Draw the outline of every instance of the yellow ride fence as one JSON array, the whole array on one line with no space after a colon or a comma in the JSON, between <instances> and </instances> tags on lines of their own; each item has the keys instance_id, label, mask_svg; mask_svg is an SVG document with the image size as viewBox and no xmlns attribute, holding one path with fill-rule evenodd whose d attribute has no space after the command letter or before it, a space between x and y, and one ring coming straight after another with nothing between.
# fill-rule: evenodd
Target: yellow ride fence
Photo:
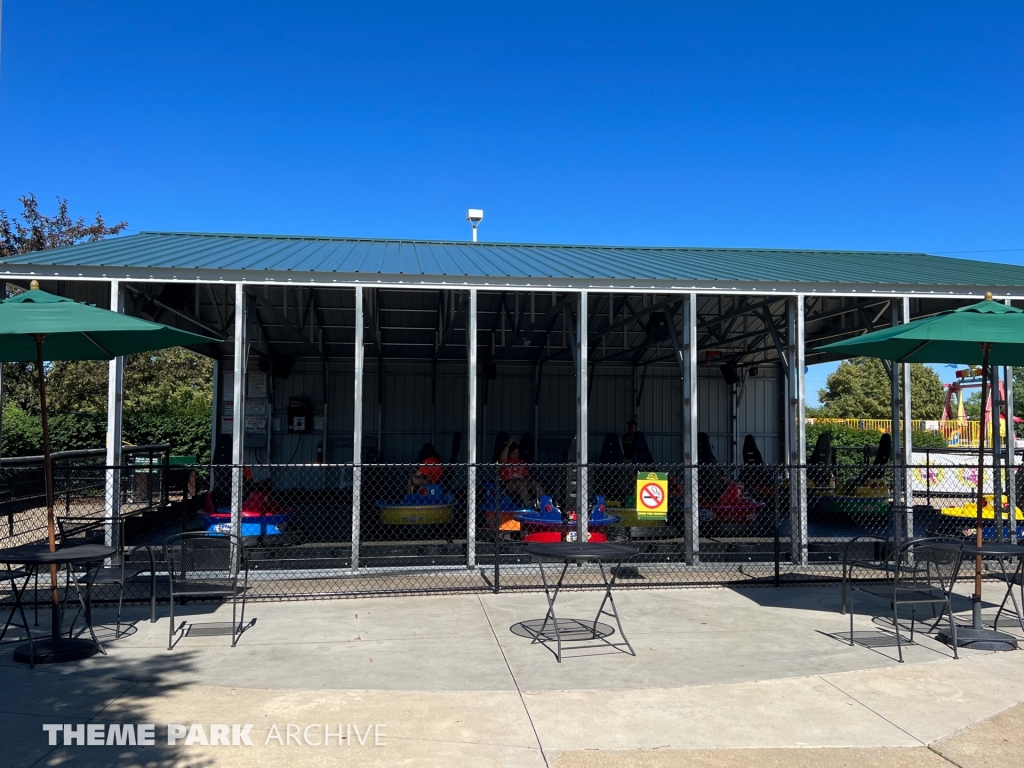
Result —
<instances>
[{"instance_id":1,"label":"yellow ride fence","mask_svg":"<svg viewBox=\"0 0 1024 768\"><path fill-rule=\"evenodd\" d=\"M912 424L914 431L927 431L940 432L950 447L977 447L980 434L980 421L969 421L949 420L943 424L937 420L913 420ZM852 419L815 418L806 420L808 424L835 424L860 429L891 433L892 421L887 419ZM1005 436L1005 423L1001 422L1002 435Z\"/></svg>"}]
</instances>

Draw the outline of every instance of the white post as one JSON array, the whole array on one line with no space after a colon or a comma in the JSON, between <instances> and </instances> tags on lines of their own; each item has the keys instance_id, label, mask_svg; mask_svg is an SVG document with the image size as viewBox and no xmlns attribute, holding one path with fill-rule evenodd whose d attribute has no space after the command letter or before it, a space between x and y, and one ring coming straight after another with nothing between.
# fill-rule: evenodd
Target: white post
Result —
<instances>
[{"instance_id":1,"label":"white post","mask_svg":"<svg viewBox=\"0 0 1024 768\"><path fill-rule=\"evenodd\" d=\"M353 419L352 517L350 567L354 570L359 569L359 561L361 537L361 477L363 418L364 330L363 287L357 285L355 292L354 390Z\"/></svg>"},{"instance_id":2,"label":"white post","mask_svg":"<svg viewBox=\"0 0 1024 768\"><path fill-rule=\"evenodd\" d=\"M234 357L232 431L231 533L241 536L242 530L242 517L244 468L245 408L245 380L248 350L247 335L247 304L243 282L235 284ZM237 568L238 562L237 553L232 552L232 562Z\"/></svg>"},{"instance_id":3,"label":"white post","mask_svg":"<svg viewBox=\"0 0 1024 768\"><path fill-rule=\"evenodd\" d=\"M1005 407L1006 411L1006 427L1007 433L1005 447L1006 452L1005 465L1005 486L1008 503L1007 507L1009 521L1009 539L1012 543L1017 544L1016 498L1015 469L1016 460L1015 455L1015 435L1013 418L1014 412L1013 368L1007 365L1004 369Z\"/></svg>"},{"instance_id":4,"label":"white post","mask_svg":"<svg viewBox=\"0 0 1024 768\"><path fill-rule=\"evenodd\" d=\"M911 366L908 362L901 365L903 397L902 408L902 448L901 455L903 492L906 511L906 525L905 534L908 539L914 537L914 529L913 510L914 504L912 466L913 462L913 447L912 434L913 430L912 413ZM904 324L911 322L910 297L903 297L901 319Z\"/></svg>"},{"instance_id":5,"label":"white post","mask_svg":"<svg viewBox=\"0 0 1024 768\"><path fill-rule=\"evenodd\" d=\"M118 541L120 510L120 467L122 462L123 386L125 357L116 357L108 363L108 391L106 443L105 538L107 545L116 548L121 548L125 542ZM112 280L111 285L110 310L120 313L124 313L124 288L120 281Z\"/></svg>"},{"instance_id":6,"label":"white post","mask_svg":"<svg viewBox=\"0 0 1024 768\"><path fill-rule=\"evenodd\" d=\"M684 388L683 405L683 453L685 494L684 505L685 549L684 558L687 565L698 565L700 560L699 517L699 496L697 463L698 457L697 443L699 428L698 412L697 351L697 293L690 293L684 299L682 312L683 316L683 384Z\"/></svg>"},{"instance_id":7,"label":"white post","mask_svg":"<svg viewBox=\"0 0 1024 768\"><path fill-rule=\"evenodd\" d=\"M0 361L0 435L2 435L3 415L4 394L3 379L3 372L4 370L2 361ZM6 281L0 281L0 300L7 299L7 290ZM2 448L0 448L0 455L2 455Z\"/></svg>"},{"instance_id":8,"label":"white post","mask_svg":"<svg viewBox=\"0 0 1024 768\"><path fill-rule=\"evenodd\" d=\"M890 365L890 404L891 426L890 431L892 443L893 469L893 500L896 505L902 505L905 501L904 471L901 432L900 387L900 379L901 365L893 361ZM890 303L891 326L896 327L900 322L900 303L893 299ZM894 536L902 535L902 521L894 518Z\"/></svg>"},{"instance_id":9,"label":"white post","mask_svg":"<svg viewBox=\"0 0 1024 768\"><path fill-rule=\"evenodd\" d=\"M467 453L467 568L473 568L476 564L476 492L478 449L477 425L478 392L477 369L478 303L478 293L476 289L470 289L467 319L467 335L468 375Z\"/></svg>"},{"instance_id":10,"label":"white post","mask_svg":"<svg viewBox=\"0 0 1024 768\"><path fill-rule=\"evenodd\" d=\"M1004 369L1004 381L1007 437L1006 442L1006 479L1005 484L1008 503L1007 507L1009 515L1009 538L1012 543L1017 544L1017 528L1016 511L1017 505L1015 475L1016 458L1015 454L1014 389L1013 368L1007 365ZM1011 300L1007 299L1004 303L1009 306L1013 306Z\"/></svg>"},{"instance_id":11,"label":"white post","mask_svg":"<svg viewBox=\"0 0 1024 768\"><path fill-rule=\"evenodd\" d=\"M805 299L802 294L787 300L787 354L789 365L789 374L786 381L788 420L790 480L790 537L792 562L797 565L806 565L808 560L807 488L804 367L805 363Z\"/></svg>"},{"instance_id":12,"label":"white post","mask_svg":"<svg viewBox=\"0 0 1024 768\"><path fill-rule=\"evenodd\" d=\"M580 291L577 321L577 360L578 364L577 379L577 462L579 466L579 479L577 491L577 506L578 542L585 542L589 541L588 528L589 498L587 465L589 453L588 434L588 297L587 291Z\"/></svg>"}]
</instances>

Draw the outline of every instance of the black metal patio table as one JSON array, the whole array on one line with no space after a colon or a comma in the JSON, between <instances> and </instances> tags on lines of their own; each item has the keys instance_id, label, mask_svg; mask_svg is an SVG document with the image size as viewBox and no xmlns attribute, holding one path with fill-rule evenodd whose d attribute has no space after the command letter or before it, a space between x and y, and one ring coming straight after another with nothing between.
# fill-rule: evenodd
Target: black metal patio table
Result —
<instances>
[{"instance_id":1,"label":"black metal patio table","mask_svg":"<svg viewBox=\"0 0 1024 768\"><path fill-rule=\"evenodd\" d=\"M963 561L972 560L979 555L985 558L995 559L999 562L1002 575L1006 587L1006 591L1000 604L993 625L993 629L998 629L998 621L1005 607L1007 598L1012 602L1017 619L1023 633L1024 631L1024 617L1013 593L1013 586L1020 576L1022 567L1024 563L1024 546L1007 542L988 542L979 548L974 542L964 544L962 551L964 556ZM1007 558L1015 558L1018 562L1012 578L1008 574L1005 563ZM1024 600L1024 586L1022 586L1022 600Z\"/></svg>"},{"instance_id":2,"label":"black metal patio table","mask_svg":"<svg viewBox=\"0 0 1024 768\"><path fill-rule=\"evenodd\" d=\"M603 599L594 620L590 625L580 622L585 629L589 629L589 637L583 636L584 640L599 640L617 650L619 645L625 644L629 654L635 656L635 652L625 635L612 595L612 589L621 566L625 560L638 554L638 549L627 545L611 543L592 543L564 542L528 544L524 551L533 557L539 566L548 604L548 610L539 629L534 632L533 642L545 644L553 639L556 643L556 659L560 664L562 656L562 631L555 616L554 606L570 565L574 563L595 563L599 566L605 588ZM598 620L604 614L615 619L622 642L618 644L607 641L604 636L598 634ZM553 562L563 561L563 567L557 583L552 591L549 587L544 568L544 561ZM604 563L615 563L609 580L604 567ZM549 620L554 630L554 639L547 633ZM604 609L606 605L610 606L610 611Z\"/></svg>"},{"instance_id":3,"label":"black metal patio table","mask_svg":"<svg viewBox=\"0 0 1024 768\"><path fill-rule=\"evenodd\" d=\"M86 658L98 652L107 654L98 640L93 629L87 601L92 580L87 580L85 594L79 589L75 589L92 640L62 638L62 608L59 602L52 606L51 635L49 639L36 642L33 638L22 608L23 595L31 578L44 566L66 566L69 570L69 588L71 583L70 566L77 564L95 564L99 568L105 560L118 552L115 548L97 544L89 544L61 547L51 553L47 544L29 544L0 550L0 565L6 565L9 571L13 565L24 566L25 579L20 591L12 579L15 602L4 629L9 625L16 610L22 616L29 641L15 649L14 660L33 665L37 663L55 663Z\"/></svg>"}]
</instances>

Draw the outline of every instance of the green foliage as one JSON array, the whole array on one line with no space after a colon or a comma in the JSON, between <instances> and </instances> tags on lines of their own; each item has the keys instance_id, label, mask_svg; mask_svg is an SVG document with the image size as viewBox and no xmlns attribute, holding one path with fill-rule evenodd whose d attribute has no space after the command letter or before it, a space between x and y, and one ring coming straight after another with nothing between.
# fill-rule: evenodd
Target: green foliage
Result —
<instances>
[{"instance_id":1,"label":"green foliage","mask_svg":"<svg viewBox=\"0 0 1024 768\"><path fill-rule=\"evenodd\" d=\"M911 444L914 449L942 449L950 447L941 433L933 431L914 430L912 433Z\"/></svg>"},{"instance_id":2,"label":"green foliage","mask_svg":"<svg viewBox=\"0 0 1024 768\"><path fill-rule=\"evenodd\" d=\"M818 392L822 407L816 412L823 418L891 419L891 383L881 360L871 358L856 358L842 362L826 381L826 387ZM913 419L937 419L941 417L944 400L944 395L938 375L931 367L921 364L911 364L911 395L912 415Z\"/></svg>"},{"instance_id":3,"label":"green foliage","mask_svg":"<svg viewBox=\"0 0 1024 768\"><path fill-rule=\"evenodd\" d=\"M209 407L203 408L197 405L182 406L173 405L124 412L124 429L125 439L136 445L170 443L174 455L196 455L199 463L207 463L210 459L211 411Z\"/></svg>"},{"instance_id":4,"label":"green foliage","mask_svg":"<svg viewBox=\"0 0 1024 768\"><path fill-rule=\"evenodd\" d=\"M80 242L96 242L110 235L115 235L127 228L128 222L122 221L109 227L98 211L93 224L86 224L84 217L73 219L69 216L67 200L57 197L58 205L57 215L51 217L41 213L34 193L19 198L22 208L21 217L9 218L5 210L0 208L0 258L25 253L73 245Z\"/></svg>"},{"instance_id":5,"label":"green foliage","mask_svg":"<svg viewBox=\"0 0 1024 768\"><path fill-rule=\"evenodd\" d=\"M833 448L840 448L836 453L837 464L856 465L864 463L864 455L860 452L846 449L869 447L873 450L877 448L882 433L874 430L860 429L838 424L806 424L807 460L811 457L819 435L826 433L830 434ZM945 439L937 432L914 430L911 436L913 449L939 449L948 447Z\"/></svg>"},{"instance_id":6,"label":"green foliage","mask_svg":"<svg viewBox=\"0 0 1024 768\"><path fill-rule=\"evenodd\" d=\"M830 433L832 447L841 449L868 446L876 448L883 433L873 430L860 429L838 424L807 424L806 429L807 459L809 461L820 434ZM859 452L846 450L838 450L836 454L837 464L864 464L863 454Z\"/></svg>"},{"instance_id":7,"label":"green foliage","mask_svg":"<svg viewBox=\"0 0 1024 768\"><path fill-rule=\"evenodd\" d=\"M75 450L106 447L106 417L104 413L58 413L49 419L51 451ZM41 422L41 417L37 415L33 419ZM41 446L37 453L42 452Z\"/></svg>"},{"instance_id":8,"label":"green foliage","mask_svg":"<svg viewBox=\"0 0 1024 768\"><path fill-rule=\"evenodd\" d=\"M125 412L123 437L128 444L137 445L170 443L173 455L196 455L200 462L208 462L211 427L211 410L198 405L183 407L172 404ZM77 412L54 415L50 420L51 441L52 451L58 451L103 448L106 444L106 414ZM2 441L0 448L4 456L40 455L42 451L42 437L41 418L38 413L27 413L15 404L9 403L3 409Z\"/></svg>"},{"instance_id":9,"label":"green foliage","mask_svg":"<svg viewBox=\"0 0 1024 768\"><path fill-rule=\"evenodd\" d=\"M39 455L42 451L42 432L39 417L28 414L15 403L4 404L3 412L2 435L0 439L0 450L4 456Z\"/></svg>"}]
</instances>

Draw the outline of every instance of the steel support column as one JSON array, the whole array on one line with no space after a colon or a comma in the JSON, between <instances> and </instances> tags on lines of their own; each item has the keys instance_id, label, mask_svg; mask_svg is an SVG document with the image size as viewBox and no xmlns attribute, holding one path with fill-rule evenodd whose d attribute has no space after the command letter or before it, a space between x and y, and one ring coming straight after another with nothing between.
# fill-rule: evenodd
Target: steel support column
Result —
<instances>
[{"instance_id":1,"label":"steel support column","mask_svg":"<svg viewBox=\"0 0 1024 768\"><path fill-rule=\"evenodd\" d=\"M245 404L245 379L248 353L247 302L243 283L235 283L234 347L233 358L232 464L231 475L231 532L241 536L244 471ZM232 562L237 568L238 562L237 553L232 552Z\"/></svg>"},{"instance_id":2,"label":"steel support column","mask_svg":"<svg viewBox=\"0 0 1024 768\"><path fill-rule=\"evenodd\" d=\"M105 539L107 546L118 548L124 543L117 540L120 514L120 467L122 463L122 435L123 413L124 368L125 357L111 359L108 364L108 387L106 449L105 521ZM114 279L111 283L110 310L119 313L124 313L124 285L119 281ZM163 483L168 482L165 476Z\"/></svg>"},{"instance_id":3,"label":"steel support column","mask_svg":"<svg viewBox=\"0 0 1024 768\"><path fill-rule=\"evenodd\" d=\"M912 411L911 366L908 362L898 366L901 370L902 378L902 449L899 453L902 473L902 481L904 496L903 502L906 508L906 527L905 534L909 539L914 537L914 524L913 513L914 503L912 470L913 464L913 445L912 434L913 430ZM902 308L901 315L902 324L911 322L910 297L903 297L901 303Z\"/></svg>"},{"instance_id":4,"label":"steel support column","mask_svg":"<svg viewBox=\"0 0 1024 768\"><path fill-rule=\"evenodd\" d=\"M699 497L697 464L698 452L697 445L699 426L698 422L697 341L697 293L685 295L682 306L683 326L682 351L683 406L683 453L685 494L684 503L685 550L684 558L687 565L698 565L700 560L699 515Z\"/></svg>"},{"instance_id":5,"label":"steel support column","mask_svg":"<svg viewBox=\"0 0 1024 768\"><path fill-rule=\"evenodd\" d=\"M894 503L899 506L905 504L905 484L903 456L903 448L901 436L900 378L901 365L894 361L889 364L890 392L891 435L894 469L892 490ZM900 302L895 300L890 303L890 325L894 327L900 324ZM894 520L894 526L899 528L902 521Z\"/></svg>"},{"instance_id":6,"label":"steel support column","mask_svg":"<svg viewBox=\"0 0 1024 768\"><path fill-rule=\"evenodd\" d=\"M354 327L355 331L354 350L354 378L353 382L354 400L353 405L352 508L351 549L350 563L353 570L359 569L359 563L361 536L361 490L362 468L363 416L364 341L364 305L363 298L364 289L358 285L355 289L355 310Z\"/></svg>"},{"instance_id":7,"label":"steel support column","mask_svg":"<svg viewBox=\"0 0 1024 768\"><path fill-rule=\"evenodd\" d=\"M787 300L787 358L789 365L789 372L786 378L787 412L788 463L790 467L790 538L792 562L797 565L807 565L808 559L807 491L805 408L805 296L799 295Z\"/></svg>"},{"instance_id":8,"label":"steel support column","mask_svg":"<svg viewBox=\"0 0 1024 768\"><path fill-rule=\"evenodd\" d=\"M1012 543L1017 544L1017 530L1016 511L1017 505L1015 475L1016 464L1015 445L1013 368L1007 365L1004 369L1005 405L1007 417L1006 459L1005 463L1006 473L1006 493L1008 501L1007 507L1011 522L1009 526L1009 538ZM1005 304L1012 306L1011 300L1005 300Z\"/></svg>"},{"instance_id":9,"label":"steel support column","mask_svg":"<svg viewBox=\"0 0 1024 768\"><path fill-rule=\"evenodd\" d=\"M467 568L473 568L476 564L476 497L478 446L477 425L478 391L477 371L478 357L477 343L478 329L478 289L469 289L469 305L467 317L467 331L468 379L467 383L468 401L467 424L467 461L468 465L467 478Z\"/></svg>"},{"instance_id":10,"label":"steel support column","mask_svg":"<svg viewBox=\"0 0 1024 768\"><path fill-rule=\"evenodd\" d=\"M578 542L588 542L588 514L589 510L588 467L589 446L588 441L588 393L588 292L582 291L579 295L576 336L577 350L577 461L579 468L577 495Z\"/></svg>"}]
</instances>

